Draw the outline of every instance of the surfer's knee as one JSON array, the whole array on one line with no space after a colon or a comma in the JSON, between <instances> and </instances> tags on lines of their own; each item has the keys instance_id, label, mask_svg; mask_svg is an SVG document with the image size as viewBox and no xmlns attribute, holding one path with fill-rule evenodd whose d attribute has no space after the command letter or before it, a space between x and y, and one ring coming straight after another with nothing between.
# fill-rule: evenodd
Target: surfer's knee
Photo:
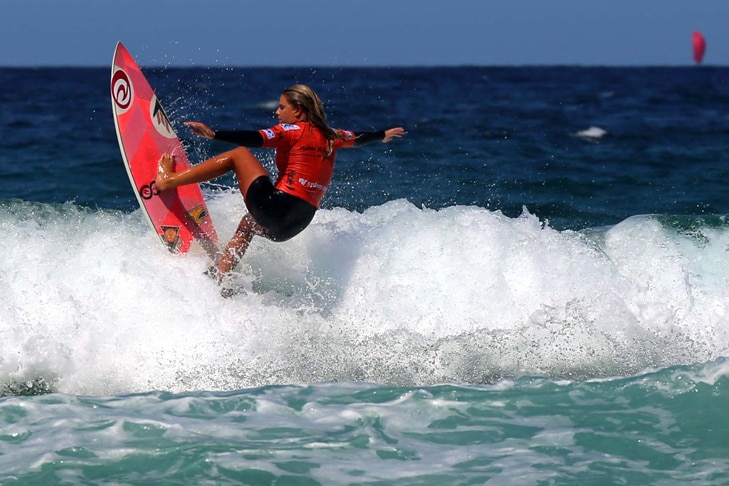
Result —
<instances>
[{"instance_id":1,"label":"surfer's knee","mask_svg":"<svg viewBox=\"0 0 729 486\"><path fill-rule=\"evenodd\" d=\"M237 170L244 169L252 165L257 166L263 166L259 160L248 148L244 147L238 147L228 152L230 154L233 161L235 165Z\"/></svg>"}]
</instances>

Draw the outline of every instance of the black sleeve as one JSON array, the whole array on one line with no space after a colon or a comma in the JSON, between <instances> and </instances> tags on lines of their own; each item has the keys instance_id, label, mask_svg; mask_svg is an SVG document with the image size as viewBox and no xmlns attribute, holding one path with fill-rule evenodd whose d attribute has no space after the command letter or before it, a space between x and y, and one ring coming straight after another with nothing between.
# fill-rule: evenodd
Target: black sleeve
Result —
<instances>
[{"instance_id":1,"label":"black sleeve","mask_svg":"<svg viewBox=\"0 0 729 486\"><path fill-rule=\"evenodd\" d=\"M356 139L354 145L355 146L359 146L367 144L378 141L382 141L385 137L385 131L377 131L375 132L355 132Z\"/></svg>"},{"instance_id":2,"label":"black sleeve","mask_svg":"<svg viewBox=\"0 0 729 486\"><path fill-rule=\"evenodd\" d=\"M221 130L215 132L214 140L221 141L242 146L255 148L263 146L263 137L259 131L244 130L230 131L225 131Z\"/></svg>"}]
</instances>

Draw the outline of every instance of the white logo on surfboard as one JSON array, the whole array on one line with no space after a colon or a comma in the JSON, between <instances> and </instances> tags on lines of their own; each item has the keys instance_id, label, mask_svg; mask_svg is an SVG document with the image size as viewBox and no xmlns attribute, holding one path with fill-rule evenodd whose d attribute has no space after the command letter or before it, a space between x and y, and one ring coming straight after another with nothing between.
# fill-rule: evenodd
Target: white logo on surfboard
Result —
<instances>
[{"instance_id":1,"label":"white logo on surfboard","mask_svg":"<svg viewBox=\"0 0 729 486\"><path fill-rule=\"evenodd\" d=\"M150 102L150 115L153 125L160 134L166 138L175 139L176 135L168 118L161 104L154 94Z\"/></svg>"},{"instance_id":2,"label":"white logo on surfboard","mask_svg":"<svg viewBox=\"0 0 729 486\"><path fill-rule=\"evenodd\" d=\"M114 102L117 109L117 114L121 114L127 111L131 105L134 97L133 88L129 78L125 71L119 69L114 72L112 79L112 85L111 89Z\"/></svg>"}]
</instances>

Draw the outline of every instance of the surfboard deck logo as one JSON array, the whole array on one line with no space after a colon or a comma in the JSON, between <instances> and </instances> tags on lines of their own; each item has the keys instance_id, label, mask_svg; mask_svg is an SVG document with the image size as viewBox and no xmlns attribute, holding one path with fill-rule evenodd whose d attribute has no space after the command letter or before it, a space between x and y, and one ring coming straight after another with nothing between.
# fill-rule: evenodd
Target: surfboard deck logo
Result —
<instances>
[{"instance_id":1,"label":"surfboard deck logo","mask_svg":"<svg viewBox=\"0 0 729 486\"><path fill-rule=\"evenodd\" d=\"M154 96L150 104L150 115L153 125L160 135L166 138L172 139L176 139L177 137L165 112L156 96Z\"/></svg>"},{"instance_id":2,"label":"surfboard deck logo","mask_svg":"<svg viewBox=\"0 0 729 486\"><path fill-rule=\"evenodd\" d=\"M116 114L118 116L126 112L131 104L133 98L132 85L125 71L120 69L113 73L112 80L112 97L117 109Z\"/></svg>"},{"instance_id":3,"label":"surfboard deck logo","mask_svg":"<svg viewBox=\"0 0 729 486\"><path fill-rule=\"evenodd\" d=\"M190 166L189 162L171 122L148 81L131 55L122 43L118 43L113 58L110 90L116 131L125 168L141 208L162 242L171 252L184 253L189 251L193 242L197 242L213 259L218 252L218 237L198 184L193 184L162 192L158 191L155 184L158 163L163 154L168 153L174 155L176 171Z\"/></svg>"}]
</instances>

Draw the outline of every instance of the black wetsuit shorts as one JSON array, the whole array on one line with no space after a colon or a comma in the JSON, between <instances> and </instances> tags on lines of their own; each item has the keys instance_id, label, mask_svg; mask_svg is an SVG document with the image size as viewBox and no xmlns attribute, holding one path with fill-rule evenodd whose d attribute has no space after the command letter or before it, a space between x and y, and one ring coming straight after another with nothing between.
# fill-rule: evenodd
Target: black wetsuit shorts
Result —
<instances>
[{"instance_id":1,"label":"black wetsuit shorts","mask_svg":"<svg viewBox=\"0 0 729 486\"><path fill-rule=\"evenodd\" d=\"M299 198L274 188L270 178L266 176L261 176L252 182L248 189L246 196L246 205L250 213L259 225L265 229L267 238L277 242L285 241L297 235L311 223L316 211L316 207Z\"/></svg>"}]
</instances>

